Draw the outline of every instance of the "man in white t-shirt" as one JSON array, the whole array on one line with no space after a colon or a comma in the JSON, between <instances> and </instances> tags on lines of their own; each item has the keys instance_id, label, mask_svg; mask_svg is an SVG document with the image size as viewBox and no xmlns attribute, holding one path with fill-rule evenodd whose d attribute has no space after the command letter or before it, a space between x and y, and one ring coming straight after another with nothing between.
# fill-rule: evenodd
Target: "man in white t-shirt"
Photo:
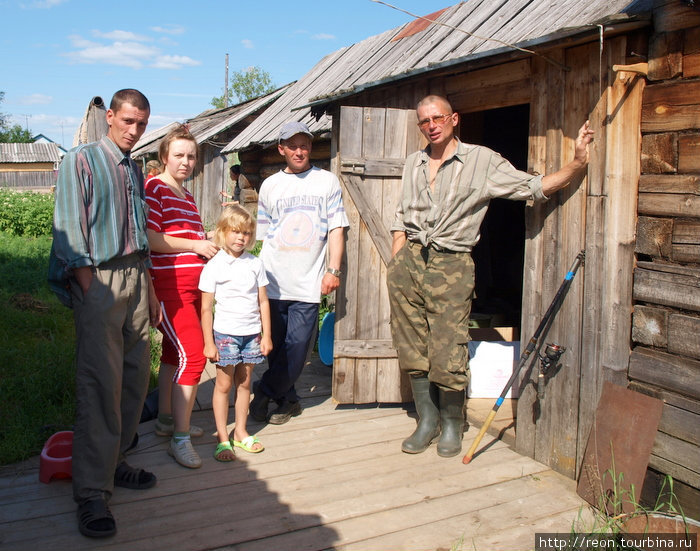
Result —
<instances>
[{"instance_id":1,"label":"man in white t-shirt","mask_svg":"<svg viewBox=\"0 0 700 551\"><path fill-rule=\"evenodd\" d=\"M281 127L277 148L287 164L285 169L267 178L261 186L258 203L257 239L263 240L261 255L269 282L267 290L270 301L273 349L268 358L268 369L254 386L254 397L250 406L250 415L255 419L281 425L303 412L294 385L301 373L316 334L321 295L330 293L339 287L340 268L344 249L344 230L349 224L344 210L340 185L337 176L327 171L310 165L310 156L313 136L308 127L300 122L289 122ZM271 400L278 404L275 410L267 414Z\"/></svg>"}]
</instances>

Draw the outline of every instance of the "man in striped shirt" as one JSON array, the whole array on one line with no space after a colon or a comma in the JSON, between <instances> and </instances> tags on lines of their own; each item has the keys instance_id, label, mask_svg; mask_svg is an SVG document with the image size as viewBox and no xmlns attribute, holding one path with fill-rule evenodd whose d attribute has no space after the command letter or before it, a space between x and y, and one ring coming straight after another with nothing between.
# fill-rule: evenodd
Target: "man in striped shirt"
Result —
<instances>
[{"instance_id":1,"label":"man in striped shirt","mask_svg":"<svg viewBox=\"0 0 700 551\"><path fill-rule=\"evenodd\" d=\"M62 301L73 308L76 331L76 407L72 459L73 494L78 506L79 530L88 537L112 536L116 531L116 524L107 504L115 485L135 489L151 488L157 478L151 473L129 466L124 460L124 454L134 440L148 386L150 368L149 323L158 324L161 312L148 272L150 264L146 225L146 209L142 171L128 154L145 130L150 113L149 101L138 90L126 89L115 93L106 116L109 132L100 141L80 146L70 151L61 164L57 182L49 282Z\"/></svg>"}]
</instances>

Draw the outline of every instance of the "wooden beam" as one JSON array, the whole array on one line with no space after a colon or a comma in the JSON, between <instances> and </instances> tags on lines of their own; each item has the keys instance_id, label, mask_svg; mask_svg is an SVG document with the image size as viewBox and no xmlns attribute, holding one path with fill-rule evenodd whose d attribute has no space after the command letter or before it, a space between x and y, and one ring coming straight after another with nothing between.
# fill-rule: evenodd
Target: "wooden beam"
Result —
<instances>
[{"instance_id":1,"label":"wooden beam","mask_svg":"<svg viewBox=\"0 0 700 551\"><path fill-rule=\"evenodd\" d=\"M652 270L642 269L638 265L634 272L634 296L635 300L690 310L700 311L700 278L689 275Z\"/></svg>"},{"instance_id":2,"label":"wooden beam","mask_svg":"<svg viewBox=\"0 0 700 551\"><path fill-rule=\"evenodd\" d=\"M362 189L362 179L355 175L345 173L341 175L341 179L344 183L347 190L360 213L362 221L366 224L373 242L377 249L384 264L387 265L391 259L391 236L375 207L370 203Z\"/></svg>"},{"instance_id":3,"label":"wooden beam","mask_svg":"<svg viewBox=\"0 0 700 551\"><path fill-rule=\"evenodd\" d=\"M700 359L700 327L700 318L694 316L671 313L668 318L668 351L679 355Z\"/></svg>"},{"instance_id":4,"label":"wooden beam","mask_svg":"<svg viewBox=\"0 0 700 551\"><path fill-rule=\"evenodd\" d=\"M696 129L700 126L700 81L677 80L670 83L654 84L646 87L644 95L642 114L642 132L657 132L681 130Z\"/></svg>"},{"instance_id":5,"label":"wooden beam","mask_svg":"<svg viewBox=\"0 0 700 551\"><path fill-rule=\"evenodd\" d=\"M678 159L678 138L677 133L661 133L647 134L642 137L641 167L642 173L674 173L677 171Z\"/></svg>"},{"instance_id":6,"label":"wooden beam","mask_svg":"<svg viewBox=\"0 0 700 551\"><path fill-rule=\"evenodd\" d=\"M637 221L637 225L635 247L635 253L640 254L645 254L653 257L670 259L672 250L672 236L674 229L674 220L671 218L659 218L655 217L639 216Z\"/></svg>"},{"instance_id":7,"label":"wooden beam","mask_svg":"<svg viewBox=\"0 0 700 551\"><path fill-rule=\"evenodd\" d=\"M700 362L667 353L636 346L630 357L629 374L630 379L657 386L687 396L696 400L700 400Z\"/></svg>"},{"instance_id":8,"label":"wooden beam","mask_svg":"<svg viewBox=\"0 0 700 551\"><path fill-rule=\"evenodd\" d=\"M700 196L692 195L682 195L659 193L640 193L638 200L638 210L639 214L662 216L683 217L700 217Z\"/></svg>"},{"instance_id":9,"label":"wooden beam","mask_svg":"<svg viewBox=\"0 0 700 551\"><path fill-rule=\"evenodd\" d=\"M684 173L700 172L700 133L683 134L679 137L678 144L678 171Z\"/></svg>"},{"instance_id":10,"label":"wooden beam","mask_svg":"<svg viewBox=\"0 0 700 551\"><path fill-rule=\"evenodd\" d=\"M633 342L649 346L663 348L667 348L668 314L668 310L660 308L637 305L634 307L632 331L632 338Z\"/></svg>"},{"instance_id":11,"label":"wooden beam","mask_svg":"<svg viewBox=\"0 0 700 551\"><path fill-rule=\"evenodd\" d=\"M687 175L663 175L649 174L640 176L639 189L640 193L666 193L689 194L700 195L700 176L691 174Z\"/></svg>"}]
</instances>

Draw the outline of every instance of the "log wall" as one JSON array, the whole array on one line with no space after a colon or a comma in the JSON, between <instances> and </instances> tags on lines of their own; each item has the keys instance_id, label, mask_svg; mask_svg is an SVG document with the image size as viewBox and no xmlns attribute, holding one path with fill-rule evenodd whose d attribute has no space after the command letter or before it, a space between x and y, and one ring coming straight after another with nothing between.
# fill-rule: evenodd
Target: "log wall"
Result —
<instances>
[{"instance_id":1,"label":"log wall","mask_svg":"<svg viewBox=\"0 0 700 551\"><path fill-rule=\"evenodd\" d=\"M638 260L634 276L633 292L634 306L632 334L633 348L628 373L630 388L665 400L664 410L649 464L659 476L667 474L684 484L683 492L700 488L700 78L700 11L678 2L656 1L654 11L655 32L650 41L649 71L642 106L642 151L635 252ZM698 493L694 492L695 513L698 508Z\"/></svg>"}]
</instances>

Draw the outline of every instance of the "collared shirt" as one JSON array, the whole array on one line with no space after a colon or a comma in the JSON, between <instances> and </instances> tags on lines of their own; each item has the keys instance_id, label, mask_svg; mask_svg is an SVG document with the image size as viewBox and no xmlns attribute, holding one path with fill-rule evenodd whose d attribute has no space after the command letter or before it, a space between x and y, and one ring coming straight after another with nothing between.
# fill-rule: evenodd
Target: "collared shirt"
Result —
<instances>
[{"instance_id":1,"label":"collared shirt","mask_svg":"<svg viewBox=\"0 0 700 551\"><path fill-rule=\"evenodd\" d=\"M64 303L70 303L70 296L66 294L66 281L73 269L86 266L97 266L110 260L136 253L144 257L150 267L146 222L147 207L145 201L142 171L130 156L123 153L112 140L105 136L100 141L76 147L67 153L60 166L56 187L53 233L54 239L51 254L49 272L49 284Z\"/></svg>"},{"instance_id":2,"label":"collared shirt","mask_svg":"<svg viewBox=\"0 0 700 551\"><path fill-rule=\"evenodd\" d=\"M407 158L402 179L402 194L391 231L405 231L409 240L430 247L459 252L469 252L479 241L481 224L486 214L489 202L492 198L504 198L516 200L531 200L538 202L548 200L542 190L542 176L535 176L516 169L496 152L482 146L466 144L458 140L454 154L444 161L437 171L433 192L429 185L429 158L427 149L412 154Z\"/></svg>"}]
</instances>

